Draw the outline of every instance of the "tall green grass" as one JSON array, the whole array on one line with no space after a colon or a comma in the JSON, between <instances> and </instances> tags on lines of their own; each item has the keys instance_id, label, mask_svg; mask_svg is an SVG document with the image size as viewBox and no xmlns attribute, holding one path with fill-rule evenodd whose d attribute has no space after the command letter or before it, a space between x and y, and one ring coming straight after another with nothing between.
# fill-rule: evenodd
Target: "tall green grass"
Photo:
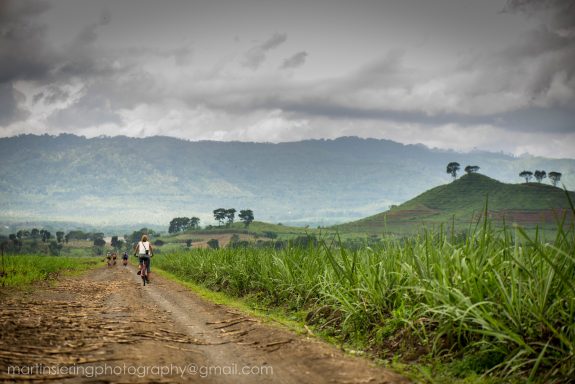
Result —
<instances>
[{"instance_id":1,"label":"tall green grass","mask_svg":"<svg viewBox=\"0 0 575 384\"><path fill-rule=\"evenodd\" d=\"M29 285L35 282L51 280L56 278L62 274L66 274L78 272L91 268L98 262L92 258L76 258L36 255L5 255L1 271L5 274L0 277L0 286L5 287L21 287Z\"/></svg>"},{"instance_id":2,"label":"tall green grass","mask_svg":"<svg viewBox=\"0 0 575 384\"><path fill-rule=\"evenodd\" d=\"M405 350L421 348L430 356L445 363L464 361L465 371L544 382L562 382L575 376L575 231L572 224L566 226L563 221L554 239L544 240L536 233L532 237L518 228L493 229L486 220L474 233L463 239L455 239L450 233L425 231L410 239L387 239L377 248L366 247L351 251L332 243L325 242L306 248L288 247L282 250L242 249L197 250L163 255L154 262L157 266L181 277L236 296L255 295L268 305L278 305L294 310L304 309L317 316L325 316L318 324L329 325L343 340L358 341L380 353L397 352L396 344L402 344Z\"/></svg>"}]
</instances>

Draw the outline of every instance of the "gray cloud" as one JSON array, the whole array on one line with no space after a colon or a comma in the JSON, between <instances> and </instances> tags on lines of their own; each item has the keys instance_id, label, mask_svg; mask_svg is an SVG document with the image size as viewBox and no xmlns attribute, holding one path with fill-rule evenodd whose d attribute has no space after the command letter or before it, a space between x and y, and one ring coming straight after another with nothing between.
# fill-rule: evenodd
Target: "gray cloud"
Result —
<instances>
[{"instance_id":1,"label":"gray cloud","mask_svg":"<svg viewBox=\"0 0 575 384\"><path fill-rule=\"evenodd\" d=\"M0 126L10 124L10 123L24 119L29 116L28 112L19 108L18 103L23 97L23 95L13 88L12 84L9 81L4 83L0 83Z\"/></svg>"},{"instance_id":2,"label":"gray cloud","mask_svg":"<svg viewBox=\"0 0 575 384\"><path fill-rule=\"evenodd\" d=\"M50 8L46 3L28 0L20 1L5 1L0 4L0 125L6 125L25 118L30 114L19 106L24 96L14 88L14 82L18 80L33 80L44 77L50 72L53 55L48 48L46 49L44 40L45 28L41 25L35 22L35 18Z\"/></svg>"},{"instance_id":3,"label":"gray cloud","mask_svg":"<svg viewBox=\"0 0 575 384\"><path fill-rule=\"evenodd\" d=\"M36 103L42 100L45 105L52 105L58 103L67 101L70 96L69 92L55 85L50 85L46 90L36 94L33 97L33 102Z\"/></svg>"},{"instance_id":4,"label":"gray cloud","mask_svg":"<svg viewBox=\"0 0 575 384\"><path fill-rule=\"evenodd\" d=\"M187 47L181 47L173 50L169 53L174 57L175 64L179 66L185 66L190 64L193 52L191 48Z\"/></svg>"},{"instance_id":5,"label":"gray cloud","mask_svg":"<svg viewBox=\"0 0 575 384\"><path fill-rule=\"evenodd\" d=\"M522 41L498 55L495 59L505 63L509 68L531 69L524 78L526 85L524 89L534 104L546 106L575 106L575 41L575 3L571 0L508 0L505 8L505 12L520 12L539 20L541 24L540 28L527 34Z\"/></svg>"},{"instance_id":6,"label":"gray cloud","mask_svg":"<svg viewBox=\"0 0 575 384\"><path fill-rule=\"evenodd\" d=\"M20 79L35 79L43 77L50 71L54 55L46 46L45 37L46 28L36 22L35 18L49 9L48 3L30 0L20 0L16 1L3 1L0 7L0 83L10 82Z\"/></svg>"},{"instance_id":7,"label":"gray cloud","mask_svg":"<svg viewBox=\"0 0 575 384\"><path fill-rule=\"evenodd\" d=\"M99 20L95 22L84 27L80 33L76 37L74 41L73 46L83 48L87 45L92 44L97 40L98 36L97 31L100 27L108 25L110 22L111 16L108 11L104 11L101 15Z\"/></svg>"},{"instance_id":8,"label":"gray cloud","mask_svg":"<svg viewBox=\"0 0 575 384\"><path fill-rule=\"evenodd\" d=\"M287 35L284 33L276 33L265 41L251 48L250 50L246 52L243 58L242 65L253 70L258 69L261 65L265 61L267 56L267 52L271 50L276 48L282 44L287 40Z\"/></svg>"},{"instance_id":9,"label":"gray cloud","mask_svg":"<svg viewBox=\"0 0 575 384\"><path fill-rule=\"evenodd\" d=\"M77 35L71 45L62 49L58 49L50 45L46 39L47 27L36 20L50 8L49 4L39 0L3 0L0 9L0 83L21 80L27 80L43 82L47 83L60 80L69 76L107 75L114 70L108 58L98 58L93 52L91 46L97 38L97 29L109 23L111 16L107 13L103 13L98 21L87 26Z\"/></svg>"},{"instance_id":10,"label":"gray cloud","mask_svg":"<svg viewBox=\"0 0 575 384\"><path fill-rule=\"evenodd\" d=\"M30 113L22 109L19 104L23 99L22 94L15 89L14 82L22 80L48 86L43 92L37 93L31 98L34 103L44 99L44 104L48 105L65 100L70 96L59 86L69 81L72 77L80 77L84 80L96 76L110 76L119 71L113 64L113 59L93 54L90 47L97 38L97 29L109 23L110 18L109 14L104 13L98 21L87 26L77 35L72 44L64 49L57 49L46 42L47 27L37 21L40 16L51 8L47 2L33 0L3 0L0 9L0 83L2 106L0 113L0 125L6 125L28 117Z\"/></svg>"},{"instance_id":11,"label":"gray cloud","mask_svg":"<svg viewBox=\"0 0 575 384\"><path fill-rule=\"evenodd\" d=\"M123 121L118 114L111 106L107 97L97 93L88 93L67 108L58 110L48 117L48 123L54 127L63 128L73 128L75 129L89 127L102 124L113 124L120 125Z\"/></svg>"},{"instance_id":12,"label":"gray cloud","mask_svg":"<svg viewBox=\"0 0 575 384\"><path fill-rule=\"evenodd\" d=\"M575 37L575 3L571 0L508 0L504 10L508 12L523 12L530 16L536 17L543 15L549 28L559 35Z\"/></svg>"},{"instance_id":13,"label":"gray cloud","mask_svg":"<svg viewBox=\"0 0 575 384\"><path fill-rule=\"evenodd\" d=\"M280 68L283 69L289 69L296 68L302 66L305 62L308 55L308 53L304 51L297 53L286 59L285 59Z\"/></svg>"}]
</instances>

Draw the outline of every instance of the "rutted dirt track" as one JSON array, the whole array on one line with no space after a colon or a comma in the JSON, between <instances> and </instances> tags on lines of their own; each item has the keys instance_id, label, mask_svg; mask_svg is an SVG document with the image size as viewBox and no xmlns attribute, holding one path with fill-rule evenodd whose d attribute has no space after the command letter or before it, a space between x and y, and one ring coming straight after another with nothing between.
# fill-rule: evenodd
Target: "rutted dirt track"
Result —
<instances>
[{"instance_id":1,"label":"rutted dirt track","mask_svg":"<svg viewBox=\"0 0 575 384\"><path fill-rule=\"evenodd\" d=\"M31 292L3 292L0 296L1 309L0 332L0 382L71 382L112 383L138 382L155 383L188 382L227 383L408 383L405 378L374 365L363 359L346 356L336 348L314 339L292 333L279 326L266 324L225 307L207 302L181 286L154 275L152 283L144 287L132 267L101 268L80 277L62 279L56 286L37 289Z\"/></svg>"}]
</instances>

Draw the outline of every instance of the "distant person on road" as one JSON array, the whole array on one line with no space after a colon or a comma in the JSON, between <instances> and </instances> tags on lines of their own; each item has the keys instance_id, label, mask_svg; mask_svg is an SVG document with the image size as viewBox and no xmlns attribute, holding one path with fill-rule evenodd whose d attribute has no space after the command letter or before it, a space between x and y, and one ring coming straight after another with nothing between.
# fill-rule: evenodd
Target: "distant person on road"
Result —
<instances>
[{"instance_id":1,"label":"distant person on road","mask_svg":"<svg viewBox=\"0 0 575 384\"><path fill-rule=\"evenodd\" d=\"M147 235L143 235L140 242L134 247L134 255L138 255L139 259L139 270L137 274L141 275L143 268L147 268L148 283L149 281L151 262L151 258L153 255L153 248L151 244L148 239Z\"/></svg>"},{"instance_id":2,"label":"distant person on road","mask_svg":"<svg viewBox=\"0 0 575 384\"><path fill-rule=\"evenodd\" d=\"M128 259L129 257L127 252L124 252L122 256L123 264L126 267L128 263Z\"/></svg>"}]
</instances>

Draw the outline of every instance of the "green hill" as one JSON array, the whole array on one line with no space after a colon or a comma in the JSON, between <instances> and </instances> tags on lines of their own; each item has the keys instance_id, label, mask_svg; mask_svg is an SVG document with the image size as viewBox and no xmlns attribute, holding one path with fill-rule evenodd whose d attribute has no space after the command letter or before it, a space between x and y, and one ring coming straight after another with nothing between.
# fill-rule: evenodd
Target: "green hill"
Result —
<instances>
[{"instance_id":1,"label":"green hill","mask_svg":"<svg viewBox=\"0 0 575 384\"><path fill-rule=\"evenodd\" d=\"M516 223L528 228L537 225L554 225L557 218L570 208L565 191L554 186L538 183L506 184L480 174L468 174L450 183L436 187L388 211L336 227L343 232L358 232L379 233L384 232L408 233L414 231L422 225L432 226L454 222L460 227L467 226L482 216L487 202L489 217L496 223ZM575 192L569 192L571 199L575 202Z\"/></svg>"}]
</instances>

